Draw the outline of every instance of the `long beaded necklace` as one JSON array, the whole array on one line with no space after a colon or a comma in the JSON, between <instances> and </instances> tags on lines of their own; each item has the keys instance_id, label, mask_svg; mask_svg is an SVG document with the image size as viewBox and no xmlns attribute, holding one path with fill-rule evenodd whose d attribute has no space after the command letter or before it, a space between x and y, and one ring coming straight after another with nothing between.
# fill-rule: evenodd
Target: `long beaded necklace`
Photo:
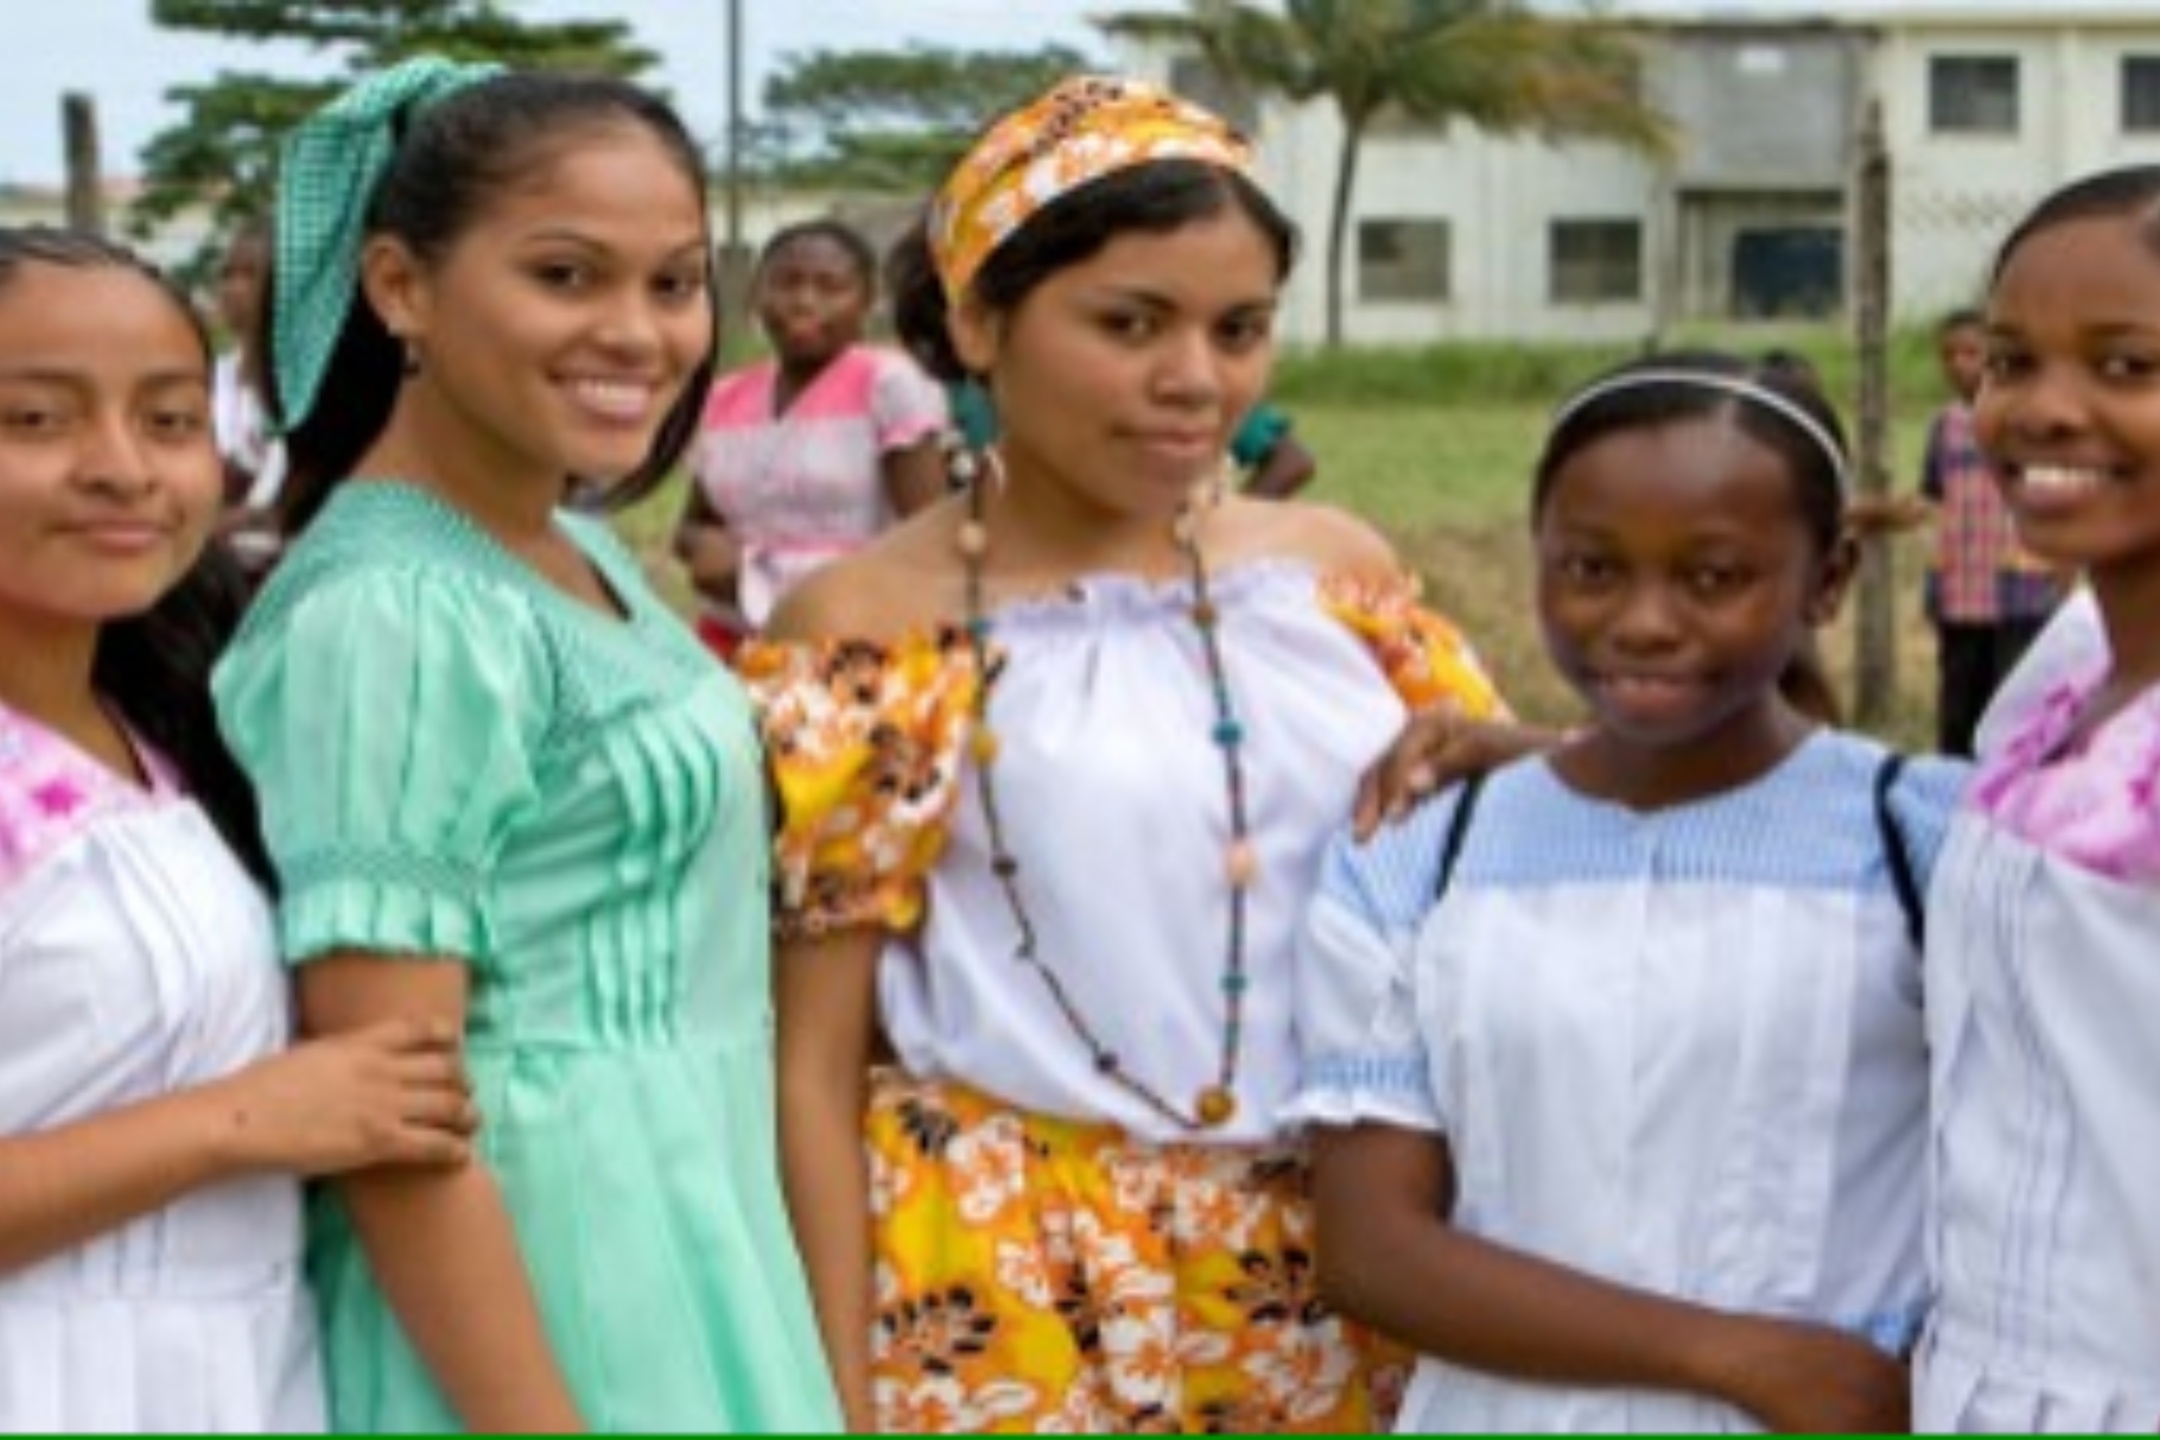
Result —
<instances>
[{"instance_id":1,"label":"long beaded necklace","mask_svg":"<svg viewBox=\"0 0 2160 1440\"><path fill-rule=\"evenodd\" d=\"M956 537L964 568L965 624L979 680L972 708L972 753L978 772L978 792L990 848L990 864L1017 933L1014 958L1039 976L1071 1032L1087 1048L1096 1071L1182 1130L1199 1131L1225 1126L1237 1113L1235 1087L1241 1049L1243 1002L1248 983L1245 961L1247 898L1258 868L1249 835L1245 778L1241 755L1244 734L1228 686L1219 635L1219 614L1211 596L1208 571L1198 539L1198 516L1190 504L1180 512L1172 533L1186 566L1192 594L1188 615L1200 639L1214 705L1211 737L1222 758L1231 834L1224 869L1230 892L1226 944L1220 980L1224 1016L1217 1078L1196 1094L1189 1108L1177 1105L1129 1071L1089 1024L1058 974L1040 954L1036 929L1022 897L1019 862L1007 844L995 776L999 744L988 717L994 676L984 569L989 546L983 485L978 475L969 475L967 515Z\"/></svg>"}]
</instances>

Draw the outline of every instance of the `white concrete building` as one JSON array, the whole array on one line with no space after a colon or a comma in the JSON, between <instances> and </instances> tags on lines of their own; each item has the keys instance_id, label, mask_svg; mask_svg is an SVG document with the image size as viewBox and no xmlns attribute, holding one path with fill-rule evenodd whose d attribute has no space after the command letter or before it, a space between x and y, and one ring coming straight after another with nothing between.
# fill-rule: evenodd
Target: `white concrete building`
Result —
<instances>
[{"instance_id":1,"label":"white concrete building","mask_svg":"<svg viewBox=\"0 0 2160 1440\"><path fill-rule=\"evenodd\" d=\"M2160 5L2150 0L1824 0L1717 5L1701 0L1626 0L1610 10L1640 25L1645 95L1676 122L1679 148L1662 162L1611 145L1497 138L1465 125L1389 124L1368 135L1353 197L1343 288L1347 339L1383 343L1467 338L1636 339L1675 322L1839 313L1850 300L1853 179L1865 116L1877 106L1891 175L1891 289L1896 316L1918 321L1976 297L1990 249L2024 207L2065 178L2129 160L2160 162ZM1256 133L1269 186L1303 228L1307 248L1285 309L1286 338L1316 340L1324 329L1324 249L1341 127L1329 102L1257 104L1225 93L1192 58L1135 49L1125 63L1227 109Z\"/></svg>"}]
</instances>

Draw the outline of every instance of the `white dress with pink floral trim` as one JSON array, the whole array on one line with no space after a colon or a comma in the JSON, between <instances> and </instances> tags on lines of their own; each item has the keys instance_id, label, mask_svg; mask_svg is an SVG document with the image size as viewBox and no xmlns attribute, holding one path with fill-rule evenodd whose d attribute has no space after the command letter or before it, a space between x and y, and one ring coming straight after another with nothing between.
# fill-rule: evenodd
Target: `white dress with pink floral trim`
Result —
<instances>
[{"instance_id":1,"label":"white dress with pink floral trim","mask_svg":"<svg viewBox=\"0 0 2160 1440\"><path fill-rule=\"evenodd\" d=\"M57 1127L225 1075L287 1044L290 1013L265 898L167 767L146 756L154 782L148 791L129 784L49 732L0 707L0 1133L15 1136ZM0 1275L0 1432L303 1431L323 1428L322 1389L312 1307L302 1281L300 1187L290 1175L268 1175L214 1184L71 1249Z\"/></svg>"},{"instance_id":2,"label":"white dress with pink floral trim","mask_svg":"<svg viewBox=\"0 0 2160 1440\"><path fill-rule=\"evenodd\" d=\"M2083 623L2046 642L1990 722L1982 761L1935 875L1929 906L1927 1025L1931 1047L1934 1318L1917 1357L1915 1419L1919 1429L1983 1431L2151 1431L2160 1425L2160 801L2160 686L2147 690L2076 746L2065 744L2106 674L2109 659L2095 627Z\"/></svg>"}]
</instances>

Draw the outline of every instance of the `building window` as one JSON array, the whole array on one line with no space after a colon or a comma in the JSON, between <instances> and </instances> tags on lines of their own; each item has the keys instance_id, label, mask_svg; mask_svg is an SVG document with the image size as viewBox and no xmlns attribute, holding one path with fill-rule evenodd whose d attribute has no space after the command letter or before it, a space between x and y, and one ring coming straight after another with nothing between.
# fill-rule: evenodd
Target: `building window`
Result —
<instances>
[{"instance_id":1,"label":"building window","mask_svg":"<svg viewBox=\"0 0 2160 1440\"><path fill-rule=\"evenodd\" d=\"M1930 126L1937 133L2016 134L2019 124L2018 67L2015 56L1937 56L1930 60L1929 84Z\"/></svg>"},{"instance_id":2,"label":"building window","mask_svg":"<svg viewBox=\"0 0 2160 1440\"><path fill-rule=\"evenodd\" d=\"M2128 55L2123 58L2121 70L2121 125L2125 132L2160 132L2160 55Z\"/></svg>"},{"instance_id":3,"label":"building window","mask_svg":"<svg viewBox=\"0 0 2160 1440\"><path fill-rule=\"evenodd\" d=\"M1361 219L1357 232L1357 294L1362 301L1447 301L1451 293L1451 230L1446 219Z\"/></svg>"},{"instance_id":4,"label":"building window","mask_svg":"<svg viewBox=\"0 0 2160 1440\"><path fill-rule=\"evenodd\" d=\"M1635 220L1562 220L1553 222L1550 231L1551 298L1558 303L1588 303L1639 300L1643 291L1642 224Z\"/></svg>"},{"instance_id":5,"label":"building window","mask_svg":"<svg viewBox=\"0 0 2160 1440\"><path fill-rule=\"evenodd\" d=\"M1835 314L1843 301L1843 235L1839 228L1824 225L1792 224L1742 228L1734 235L1731 253L1731 314L1741 318L1796 316L1820 319Z\"/></svg>"}]
</instances>

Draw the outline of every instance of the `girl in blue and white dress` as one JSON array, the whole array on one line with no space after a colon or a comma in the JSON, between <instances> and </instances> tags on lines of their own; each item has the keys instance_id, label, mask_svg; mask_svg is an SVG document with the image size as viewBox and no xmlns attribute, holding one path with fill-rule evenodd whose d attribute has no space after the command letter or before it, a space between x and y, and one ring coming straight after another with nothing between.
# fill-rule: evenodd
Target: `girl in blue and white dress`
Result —
<instances>
[{"instance_id":1,"label":"girl in blue and white dress","mask_svg":"<svg viewBox=\"0 0 2160 1440\"><path fill-rule=\"evenodd\" d=\"M1928 902L1940 953L1929 969L1928 1031L1933 1062L1930 1256L1938 1303L1916 1361L1916 1422L1924 1429L2149 1432L2160 1426L2160 876L2160 318L2160 166L2140 165L2089 176L2047 197L2011 234L1997 257L1987 309L1989 355L1974 418L2025 546L2088 581L2004 687L1982 728L1979 769L1954 823Z\"/></svg>"},{"instance_id":2,"label":"girl in blue and white dress","mask_svg":"<svg viewBox=\"0 0 2160 1440\"><path fill-rule=\"evenodd\" d=\"M1290 1113L1315 1128L1322 1290L1340 1307L1423 1353L1399 1422L1403 1431L1697 1431L1741 1428L1898 1429L1907 1414L1903 1353L1923 1321L1922 1200L1925 1082L1916 904L1963 772L1945 761L1902 765L1876 743L1822 727L1781 695L1780 679L1834 614L1854 561L1840 527L1846 465L1836 417L1804 376L1709 355L1653 357L1613 372L1563 406L1547 443L1533 497L1539 612L1549 651L1595 720L1566 746L1450 792L1362 847L1346 834L1330 850L1297 972L1304 1078Z\"/></svg>"},{"instance_id":3,"label":"girl in blue and white dress","mask_svg":"<svg viewBox=\"0 0 2160 1440\"><path fill-rule=\"evenodd\" d=\"M312 1305L302 1273L301 1176L394 1161L457 1164L466 1157L473 1115L452 1033L398 1020L343 1039L290 1046L289 1002L274 947L253 803L212 722L206 669L236 617L241 579L202 552L219 503L220 465L211 435L208 339L182 297L128 252L91 237L44 229L0 229L0 1432L320 1431L325 1405Z\"/></svg>"}]
</instances>

